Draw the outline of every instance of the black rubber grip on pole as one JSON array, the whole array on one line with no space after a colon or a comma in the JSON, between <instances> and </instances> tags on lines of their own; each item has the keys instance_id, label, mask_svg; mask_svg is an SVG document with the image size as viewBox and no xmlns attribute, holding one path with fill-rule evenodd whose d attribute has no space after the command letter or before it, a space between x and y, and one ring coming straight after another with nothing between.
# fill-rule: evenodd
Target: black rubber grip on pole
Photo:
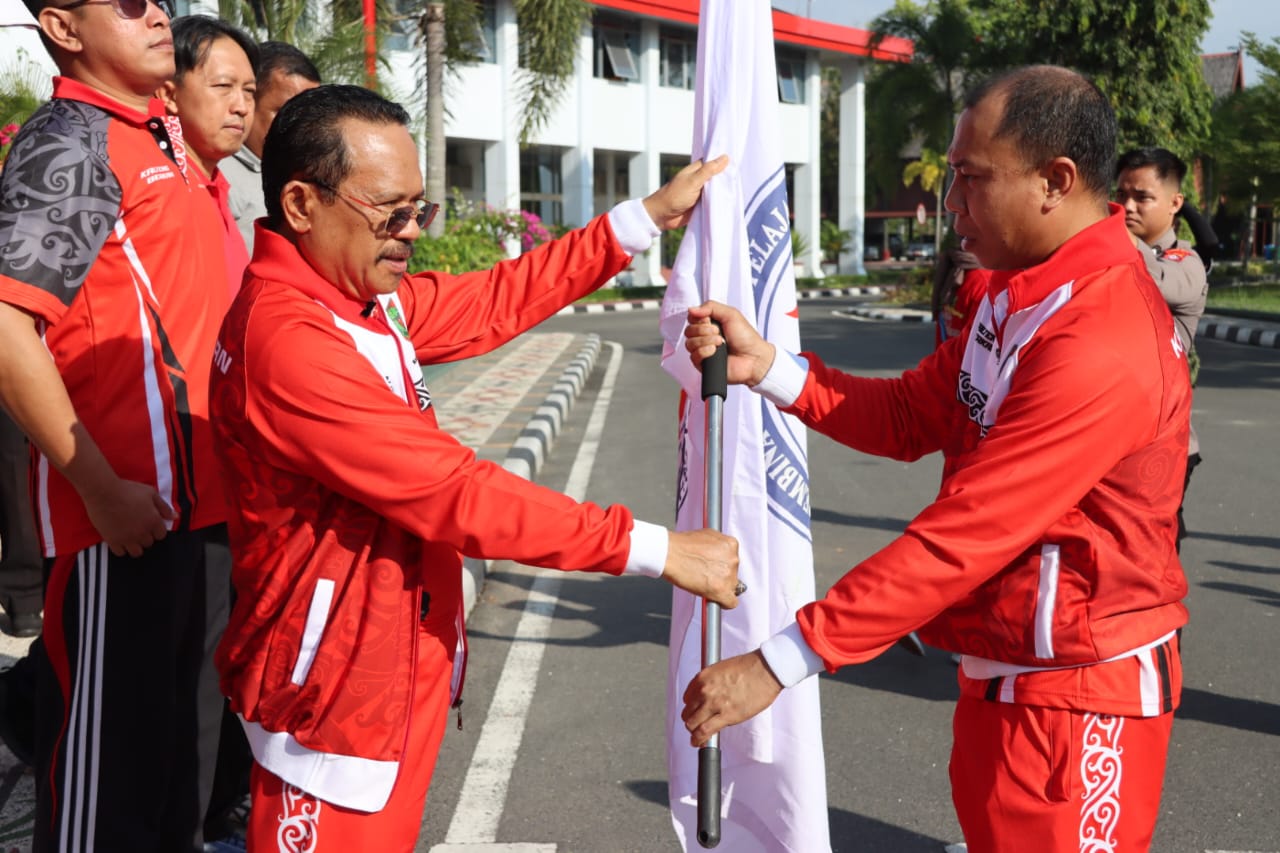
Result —
<instances>
[{"instance_id":1,"label":"black rubber grip on pole","mask_svg":"<svg viewBox=\"0 0 1280 853\"><path fill-rule=\"evenodd\" d=\"M721 344L715 351L713 355L707 358L702 362L701 387L701 396L704 401L713 396L723 399L727 399L727 345ZM719 327L716 323L712 325L719 331Z\"/></svg>"},{"instance_id":2,"label":"black rubber grip on pole","mask_svg":"<svg viewBox=\"0 0 1280 853\"><path fill-rule=\"evenodd\" d=\"M699 749L698 788L698 822L697 837L701 847L710 849L718 846L721 836L721 820L720 816L721 796L721 759L719 747L704 746Z\"/></svg>"}]
</instances>

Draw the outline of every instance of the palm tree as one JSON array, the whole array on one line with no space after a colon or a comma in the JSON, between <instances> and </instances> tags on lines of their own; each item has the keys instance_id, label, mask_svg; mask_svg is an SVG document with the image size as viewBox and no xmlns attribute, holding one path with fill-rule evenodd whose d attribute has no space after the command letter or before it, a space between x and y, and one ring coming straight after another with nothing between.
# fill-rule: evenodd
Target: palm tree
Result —
<instances>
[{"instance_id":1,"label":"palm tree","mask_svg":"<svg viewBox=\"0 0 1280 853\"><path fill-rule=\"evenodd\" d=\"M918 180L925 192L934 193L936 201L935 238L935 257L941 256L942 219L942 206L943 192L948 171L948 167L945 155L927 148L923 148L920 159L907 164L904 168L902 178L904 186L909 186Z\"/></svg>"},{"instance_id":2,"label":"palm tree","mask_svg":"<svg viewBox=\"0 0 1280 853\"><path fill-rule=\"evenodd\" d=\"M872 21L873 44L891 35L912 40L916 48L909 63L882 63L877 66L869 86L868 146L871 160L870 177L880 191L887 194L896 183L901 167L900 153L917 139L928 153L944 151L948 148L970 74L980 69L983 61L974 16L966 0L930 0L919 6L909 0L899 0L893 8ZM935 184L924 188L937 194L939 219L947 169L944 163Z\"/></svg>"},{"instance_id":3,"label":"palm tree","mask_svg":"<svg viewBox=\"0 0 1280 853\"><path fill-rule=\"evenodd\" d=\"M304 52L314 63L326 82L367 85L365 37L364 23L359 0L337 0L331 3L318 0L218 0L218 16L240 27L259 41L272 40L292 44ZM380 39L388 30L382 15L374 36Z\"/></svg>"}]
</instances>

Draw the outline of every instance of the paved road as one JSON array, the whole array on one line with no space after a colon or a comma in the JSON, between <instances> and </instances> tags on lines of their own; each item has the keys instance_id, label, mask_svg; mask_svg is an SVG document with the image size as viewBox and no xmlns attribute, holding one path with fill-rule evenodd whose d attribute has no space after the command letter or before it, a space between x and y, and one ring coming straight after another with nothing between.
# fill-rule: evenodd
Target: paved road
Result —
<instances>
[{"instance_id":1,"label":"paved road","mask_svg":"<svg viewBox=\"0 0 1280 853\"><path fill-rule=\"evenodd\" d=\"M663 712L669 593L661 582L580 575L563 576L552 608L539 585L532 618L546 630L545 647L527 638L513 645L536 576L531 570L499 564L470 620L473 650L462 731L448 732L418 849L426 851L446 840L465 843L450 850L497 850L484 841L537 845L509 851L676 851L666 811ZM1156 851L1280 850L1280 682L1271 658L1280 645L1280 510L1280 457L1275 447L1280 416L1280 352L1206 340L1194 415L1207 459L1192 485L1187 511L1193 535L1184 549L1193 619L1185 634L1187 691L1175 729L1162 818ZM836 851L939 851L961 837L950 806L946 780L950 707L956 693L953 667L941 653L918 660L893 649L876 661L821 679L833 846ZM674 464L675 391L657 367L656 314L555 317L543 330L594 331L623 346L613 397L585 493L593 501L629 503L644 518L661 522L671 517ZM940 462L932 457L912 466L861 456L815 436L811 441L816 562L822 589L858 559L889 541L936 490ZM492 832L476 831L472 820L449 829L500 672L514 647L519 658L535 646L543 651L519 685L530 701L517 746L505 742L514 767ZM890 374L913 364L932 344L928 327L836 318L828 301L801 306L805 345L845 369ZM540 480L560 489L584 464L577 448L611 357L606 352Z\"/></svg>"}]
</instances>

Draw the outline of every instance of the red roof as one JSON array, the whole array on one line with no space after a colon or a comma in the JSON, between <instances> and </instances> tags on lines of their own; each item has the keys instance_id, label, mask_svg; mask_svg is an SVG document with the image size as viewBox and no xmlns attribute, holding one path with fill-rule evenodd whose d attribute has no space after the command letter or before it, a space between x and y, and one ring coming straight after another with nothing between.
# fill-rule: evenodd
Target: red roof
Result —
<instances>
[{"instance_id":1,"label":"red roof","mask_svg":"<svg viewBox=\"0 0 1280 853\"><path fill-rule=\"evenodd\" d=\"M914 45L910 40L892 36L884 38L874 50L871 46L872 32L773 10L774 34L777 41L789 44L801 45L827 51L890 61L908 61L913 55ZM699 0L591 0L593 5L685 24L696 24L699 16Z\"/></svg>"}]
</instances>

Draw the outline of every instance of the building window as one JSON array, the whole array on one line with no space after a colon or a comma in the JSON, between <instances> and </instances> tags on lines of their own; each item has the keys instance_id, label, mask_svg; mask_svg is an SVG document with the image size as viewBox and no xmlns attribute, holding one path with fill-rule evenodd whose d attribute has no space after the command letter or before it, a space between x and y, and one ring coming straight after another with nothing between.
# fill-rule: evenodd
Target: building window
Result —
<instances>
[{"instance_id":1,"label":"building window","mask_svg":"<svg viewBox=\"0 0 1280 853\"><path fill-rule=\"evenodd\" d=\"M806 60L804 55L798 52L778 51L776 57L779 99L782 103L797 104L805 103Z\"/></svg>"},{"instance_id":2,"label":"building window","mask_svg":"<svg viewBox=\"0 0 1280 853\"><path fill-rule=\"evenodd\" d=\"M452 200L457 194L472 202L483 202L485 181L485 144L480 142L458 141L449 141L446 146L446 191Z\"/></svg>"},{"instance_id":3,"label":"building window","mask_svg":"<svg viewBox=\"0 0 1280 853\"><path fill-rule=\"evenodd\" d=\"M383 49L404 51L415 49L425 8L422 0L385 0L390 12L387 32L382 45ZM496 35L496 0L473 0L479 8L477 12L479 21L475 40L469 46L478 60L489 63L496 62L494 47Z\"/></svg>"},{"instance_id":4,"label":"building window","mask_svg":"<svg viewBox=\"0 0 1280 853\"><path fill-rule=\"evenodd\" d=\"M629 26L620 20L598 16L593 24L593 76L604 79L634 81L639 81L640 77L638 61L639 31L634 23Z\"/></svg>"},{"instance_id":5,"label":"building window","mask_svg":"<svg viewBox=\"0 0 1280 853\"><path fill-rule=\"evenodd\" d=\"M600 149L594 151L593 164L593 210L598 213L610 210L616 203L630 199L629 174L631 154Z\"/></svg>"},{"instance_id":6,"label":"building window","mask_svg":"<svg viewBox=\"0 0 1280 853\"><path fill-rule=\"evenodd\" d=\"M479 44L477 48L477 54L484 62L493 63L497 62L495 49L497 28L496 0L481 0L481 14L479 38Z\"/></svg>"},{"instance_id":7,"label":"building window","mask_svg":"<svg viewBox=\"0 0 1280 853\"><path fill-rule=\"evenodd\" d=\"M561 165L562 155L558 149L546 146L531 146L521 151L520 168L520 208L538 215L545 224L563 225L563 193Z\"/></svg>"},{"instance_id":8,"label":"building window","mask_svg":"<svg viewBox=\"0 0 1280 853\"><path fill-rule=\"evenodd\" d=\"M388 7L390 11L389 22L382 46L384 50L405 51L413 49L420 29L423 12L423 4L414 0L389 0Z\"/></svg>"},{"instance_id":9,"label":"building window","mask_svg":"<svg viewBox=\"0 0 1280 853\"><path fill-rule=\"evenodd\" d=\"M660 86L694 90L696 77L696 32L689 30L678 30L663 28L660 32Z\"/></svg>"}]
</instances>

